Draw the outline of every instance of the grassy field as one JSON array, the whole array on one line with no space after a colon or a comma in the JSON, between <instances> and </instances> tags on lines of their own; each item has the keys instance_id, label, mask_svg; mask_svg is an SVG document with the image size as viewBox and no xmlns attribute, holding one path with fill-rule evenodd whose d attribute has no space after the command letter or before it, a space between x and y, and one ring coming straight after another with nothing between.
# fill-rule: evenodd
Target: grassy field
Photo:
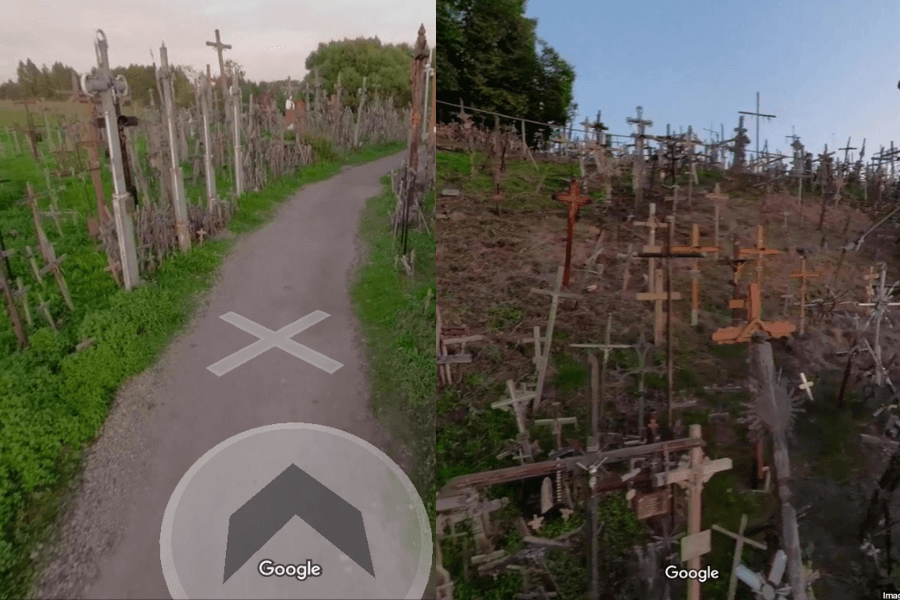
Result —
<instances>
[{"instance_id":1,"label":"grassy field","mask_svg":"<svg viewBox=\"0 0 900 600\"><path fill-rule=\"evenodd\" d=\"M107 259L88 236L83 218L94 213L93 191L86 182L71 179L58 183L59 208L77 213L75 221L64 221L61 237L52 224L44 226L59 255L68 256L63 266L76 310L68 313L53 282L31 289L44 295L55 318L63 318L58 332L53 332L37 313L29 330L30 347L18 352L8 319L0 318L0 598L25 598L33 581L32 553L46 535L58 511L60 501L80 463L82 454L106 419L108 408L120 383L149 367L190 315L198 296L212 284L217 268L235 240L214 239L167 259L157 271L146 275L142 286L128 293L116 287L108 273L103 272ZM339 156L320 144L319 162L270 184L263 191L244 193L229 228L235 233L251 230L268 219L277 204L305 185L335 175L343 164L364 162L401 151L403 143L365 148L348 156ZM21 202L27 180L35 183L38 194L48 191L42 172L27 155L0 160L0 225L7 247L19 250L10 260L15 275L31 278L22 247L37 244L27 208ZM88 336L96 341L88 352L75 352L75 346Z\"/></svg>"},{"instance_id":2,"label":"grassy field","mask_svg":"<svg viewBox=\"0 0 900 600\"><path fill-rule=\"evenodd\" d=\"M436 317L434 298L436 277L434 226L428 231L410 230L409 247L415 250L415 275L410 279L393 261L397 252L390 226L389 213L395 208L395 200L389 188L389 181L386 177L383 182L387 188L383 195L370 199L361 220L360 236L366 247L367 256L359 270L352 294L356 310L367 340L373 404L376 415L415 458L415 470L412 478L426 506L430 519L434 523L435 471L435 389L434 336ZM433 213L434 191L427 196L424 208L426 214Z\"/></svg>"}]
</instances>

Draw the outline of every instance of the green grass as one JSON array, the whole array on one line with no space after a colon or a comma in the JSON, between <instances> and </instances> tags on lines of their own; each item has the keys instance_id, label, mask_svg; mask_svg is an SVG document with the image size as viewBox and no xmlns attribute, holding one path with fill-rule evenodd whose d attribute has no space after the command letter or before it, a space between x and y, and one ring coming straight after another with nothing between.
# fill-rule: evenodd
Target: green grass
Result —
<instances>
[{"instance_id":1,"label":"green grass","mask_svg":"<svg viewBox=\"0 0 900 600\"><path fill-rule=\"evenodd\" d=\"M355 309L367 341L372 399L375 415L415 458L412 479L425 503L432 523L435 516L435 439L436 375L434 351L436 272L434 226L429 231L409 230L409 247L415 250L415 276L410 279L394 260L398 252L391 229L389 215L396 205L389 187L389 177L382 180L386 188L382 194L369 200L361 219L360 237L367 249L367 257L359 269L352 292ZM426 214L433 214L435 194L432 190L426 197L424 209Z\"/></svg>"},{"instance_id":2,"label":"green grass","mask_svg":"<svg viewBox=\"0 0 900 600\"><path fill-rule=\"evenodd\" d=\"M80 181L67 180L60 194L60 208L81 213L80 222L64 224L64 236L58 236L52 223L44 226L58 253L68 255L63 267L77 310L68 314L52 281L42 288L34 283L32 292L42 290L55 317L65 318L59 332L53 332L37 314L29 330L30 346L22 352L15 351L15 341L7 318L0 319L0 599L27 597L36 573L30 556L49 532L81 459L107 417L109 405L118 387L127 379L149 367L191 315L199 295L208 288L233 241L213 240L167 259L157 271L145 275L143 285L129 293L117 288L104 270L106 259L86 234L83 217L93 213L93 190L88 195ZM0 160L0 175L8 181L0 185L0 226L8 247L37 246L28 210L20 204L26 181L35 181L38 193L46 187L41 172L28 155ZM342 165L334 160L312 165L272 183L265 190L244 194L229 228L235 233L253 229L270 215L273 207L307 184L331 177ZM346 157L346 162L358 162L392 154L404 146L400 144L365 150ZM20 251L11 260L15 273L30 280L29 268ZM91 349L76 353L73 347L86 336L96 339Z\"/></svg>"}]
</instances>

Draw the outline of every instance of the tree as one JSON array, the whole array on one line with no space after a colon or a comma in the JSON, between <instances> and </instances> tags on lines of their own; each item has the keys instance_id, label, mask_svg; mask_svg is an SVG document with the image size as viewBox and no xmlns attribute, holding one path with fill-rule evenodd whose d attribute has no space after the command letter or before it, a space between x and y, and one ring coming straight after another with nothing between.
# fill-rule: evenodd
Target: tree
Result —
<instances>
[{"instance_id":1,"label":"tree","mask_svg":"<svg viewBox=\"0 0 900 600\"><path fill-rule=\"evenodd\" d=\"M345 105L356 106L358 102L358 91L362 86L364 76L369 96L374 93L393 98L398 106L410 105L411 93L409 77L413 49L407 44L382 44L378 38L361 38L322 43L306 58L305 65L308 72L302 82L301 88L311 92L314 87L317 71L320 84L328 95L335 93L339 75Z\"/></svg>"},{"instance_id":2,"label":"tree","mask_svg":"<svg viewBox=\"0 0 900 600\"><path fill-rule=\"evenodd\" d=\"M439 74L438 100L454 104L462 100L465 105L542 122L565 123L577 108L573 101L574 68L559 56L555 50L536 36L537 20L525 17L526 0L437 0L437 32L436 67ZM527 127L529 138L541 127ZM440 118L445 121L449 116L448 111L439 111ZM543 128L547 136L550 128Z\"/></svg>"}]
</instances>

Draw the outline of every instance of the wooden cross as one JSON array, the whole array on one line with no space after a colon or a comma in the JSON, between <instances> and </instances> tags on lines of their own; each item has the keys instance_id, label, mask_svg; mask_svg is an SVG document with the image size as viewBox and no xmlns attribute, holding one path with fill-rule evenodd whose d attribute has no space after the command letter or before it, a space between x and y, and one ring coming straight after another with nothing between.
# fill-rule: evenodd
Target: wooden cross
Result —
<instances>
[{"instance_id":1,"label":"wooden cross","mask_svg":"<svg viewBox=\"0 0 900 600\"><path fill-rule=\"evenodd\" d=\"M879 275L875 273L875 267L870 265L868 274L863 276L865 282L866 303L871 303L875 295L874 288L875 282L879 279ZM872 307L867 307L867 314L871 314L872 310Z\"/></svg>"},{"instance_id":2,"label":"wooden cross","mask_svg":"<svg viewBox=\"0 0 900 600\"><path fill-rule=\"evenodd\" d=\"M33 274L35 278L39 283L43 284L43 279L38 268L36 258L31 247L26 245L25 249L25 253L28 258L31 269Z\"/></svg>"},{"instance_id":3,"label":"wooden cross","mask_svg":"<svg viewBox=\"0 0 900 600\"><path fill-rule=\"evenodd\" d=\"M688 492L688 536L682 540L682 560L687 562L689 570L697 570L701 568L700 557L709 551L709 532L701 532L701 506L703 486L715 473L732 469L732 462L730 458L724 458L712 461L705 457L701 446L691 448L689 467L657 474L655 478L657 487L677 484ZM689 580L688 597L691 600L700 600L700 582L696 580ZM690 425L690 438L702 439L701 425Z\"/></svg>"},{"instance_id":4,"label":"wooden cross","mask_svg":"<svg viewBox=\"0 0 900 600\"><path fill-rule=\"evenodd\" d=\"M45 262L49 262L52 258L52 251L49 247L49 241L44 231L40 219L37 198L35 194L31 183L27 182L27 201L31 209L32 216L38 238L40 250Z\"/></svg>"},{"instance_id":5,"label":"wooden cross","mask_svg":"<svg viewBox=\"0 0 900 600\"><path fill-rule=\"evenodd\" d=\"M699 224L692 224L691 246L676 246L671 248L672 254L687 253L719 253L721 249L717 246L705 247L700 246L699 237ZM695 258L690 272L692 281L692 294L691 325L695 327L698 323L699 309L699 258Z\"/></svg>"},{"instance_id":6,"label":"wooden cross","mask_svg":"<svg viewBox=\"0 0 900 600\"><path fill-rule=\"evenodd\" d=\"M812 386L813 386L813 382L807 380L805 373L801 373L801 379L803 383L799 387L800 391L805 391L810 400L814 400L811 390Z\"/></svg>"},{"instance_id":7,"label":"wooden cross","mask_svg":"<svg viewBox=\"0 0 900 600\"><path fill-rule=\"evenodd\" d=\"M43 299L42 295L38 292L38 308L42 313L48 322L50 326L54 331L58 330L57 324L53 318L49 310L49 303Z\"/></svg>"},{"instance_id":8,"label":"wooden cross","mask_svg":"<svg viewBox=\"0 0 900 600\"><path fill-rule=\"evenodd\" d=\"M25 315L26 321L29 326L33 326L33 321L30 310L27 294L30 286L25 286L24 287L21 276L16 279L17 288L13 294L16 299L20 301Z\"/></svg>"},{"instance_id":9,"label":"wooden cross","mask_svg":"<svg viewBox=\"0 0 900 600\"><path fill-rule=\"evenodd\" d=\"M18 347L22 348L26 346L28 342L25 330L20 319L15 301L15 297L9 282L3 269L0 269L0 289L6 301L7 309L12 326L17 339ZM4 253L4 258L13 252L8 251Z\"/></svg>"},{"instance_id":10,"label":"wooden cross","mask_svg":"<svg viewBox=\"0 0 900 600\"><path fill-rule=\"evenodd\" d=\"M873 312L862 329L867 329L870 322L874 319L875 323L875 342L873 356L876 363L876 384L880 386L884 385L885 377L885 370L882 360L882 350L880 342L880 332L882 320L887 309L894 306L900 306L900 302L891 302L890 300L896 287L900 284L900 282L896 282L888 288L886 285L886 264L882 263L878 289L874 297L874 302L860 303L859 306L873 307Z\"/></svg>"},{"instance_id":11,"label":"wooden cross","mask_svg":"<svg viewBox=\"0 0 900 600\"><path fill-rule=\"evenodd\" d=\"M542 359L540 363L536 393L534 400L534 410L536 411L540 404L548 366L554 326L556 318L559 301L560 298L565 298L578 300L582 298L582 295L561 292L564 270L563 266L558 268L554 290L550 291L535 288L531 288L529 292L544 295L551 296L552 300L542 355Z\"/></svg>"},{"instance_id":12,"label":"wooden cross","mask_svg":"<svg viewBox=\"0 0 900 600\"><path fill-rule=\"evenodd\" d=\"M806 271L806 255L801 256L801 270L788 276L794 278L798 278L801 280L800 293L800 308L799 331L801 335L805 332L805 315L806 301L807 283L808 279L818 277L822 274L819 272L810 272Z\"/></svg>"},{"instance_id":13,"label":"wooden cross","mask_svg":"<svg viewBox=\"0 0 900 600\"><path fill-rule=\"evenodd\" d=\"M761 285L763 265L762 262L764 256L779 254L781 251L774 249L766 248L764 244L764 227L760 224L757 229L757 246L739 250L739 256L743 256L756 261L756 285Z\"/></svg>"},{"instance_id":14,"label":"wooden cross","mask_svg":"<svg viewBox=\"0 0 900 600\"><path fill-rule=\"evenodd\" d=\"M740 526L737 534L736 534L716 524L711 525L712 530L726 535L736 540L736 545L733 558L732 570L729 581L727 600L733 600L736 592L737 576L737 567L741 563L743 547L744 543L762 550L767 550L767 545L743 536L747 525L748 518L746 514L742 516Z\"/></svg>"},{"instance_id":15,"label":"wooden cross","mask_svg":"<svg viewBox=\"0 0 900 600\"><path fill-rule=\"evenodd\" d=\"M199 239L200 245L202 245L207 234L207 233L204 228L199 228L201 229L197 230L197 234Z\"/></svg>"},{"instance_id":16,"label":"wooden cross","mask_svg":"<svg viewBox=\"0 0 900 600\"><path fill-rule=\"evenodd\" d=\"M656 229L669 226L668 222L663 222L657 219L656 214L656 203L649 203L649 215L647 220L642 222L635 222L634 226L645 227L649 228L648 239L648 243L643 247L643 252L658 252L662 249L656 245ZM649 279L649 291L653 293L656 279L655 273L656 269L656 258L651 258L648 263L649 267L648 273Z\"/></svg>"},{"instance_id":17,"label":"wooden cross","mask_svg":"<svg viewBox=\"0 0 900 600\"><path fill-rule=\"evenodd\" d=\"M223 50L232 49L231 45L222 44L220 37L220 32L216 28L215 33L216 42L211 42L207 41L205 45L215 48L217 53L220 67L220 78L223 94L223 98L226 97L226 84L223 54Z\"/></svg>"},{"instance_id":18,"label":"wooden cross","mask_svg":"<svg viewBox=\"0 0 900 600\"><path fill-rule=\"evenodd\" d=\"M67 256L64 254L57 258L52 245L48 243L48 259L45 266L40 270L40 274L44 275L49 272L52 272L66 304L70 310L74 311L74 306L60 266Z\"/></svg>"},{"instance_id":19,"label":"wooden cross","mask_svg":"<svg viewBox=\"0 0 900 600\"><path fill-rule=\"evenodd\" d=\"M575 222L579 209L591 202L590 197L580 195L579 185L576 180L572 178L568 190L553 195L553 199L568 205L567 228L566 253L564 272L563 287L568 287L570 274L571 256Z\"/></svg>"},{"instance_id":20,"label":"wooden cross","mask_svg":"<svg viewBox=\"0 0 900 600\"><path fill-rule=\"evenodd\" d=\"M753 335L759 331L763 331L773 338L788 336L796 328L792 323L784 322L765 323L761 320L760 311L761 300L759 286L755 283L750 283L745 305L748 313L748 322L744 324L720 329L713 333L712 340L719 344L746 343L751 341Z\"/></svg>"},{"instance_id":21,"label":"wooden cross","mask_svg":"<svg viewBox=\"0 0 900 600\"><path fill-rule=\"evenodd\" d=\"M36 133L31 113L28 106L35 104L37 101L30 99L25 99L14 103L23 105L25 110L26 115L27 129L17 128L18 131L24 131L27 135L30 145L32 151L33 157L36 162L40 162L40 157L37 144Z\"/></svg>"},{"instance_id":22,"label":"wooden cross","mask_svg":"<svg viewBox=\"0 0 900 600\"><path fill-rule=\"evenodd\" d=\"M645 126L653 126L652 121L643 119L642 116L643 109L639 106L636 108L637 118L627 117L627 122L631 124L637 125L638 130L637 134L633 134L635 141L635 152L633 182L633 190L635 194L634 211L636 212L642 200L643 192L644 150Z\"/></svg>"},{"instance_id":23,"label":"wooden cross","mask_svg":"<svg viewBox=\"0 0 900 600\"><path fill-rule=\"evenodd\" d=\"M597 360L591 353L592 379L591 441L590 446L599 441L599 425L603 420L603 415L605 406L604 391L605 378L609 355L612 350L633 348L633 345L617 344L611 344L611 327L612 315L608 314L604 343L600 344L570 344L570 347L592 349L597 349L603 352L602 368L596 374Z\"/></svg>"},{"instance_id":24,"label":"wooden cross","mask_svg":"<svg viewBox=\"0 0 900 600\"><path fill-rule=\"evenodd\" d=\"M534 356L532 361L537 371L539 371L543 353L543 345L546 341L546 339L540 335L540 326L534 326L532 338L524 338L520 340L523 343L533 343L534 347Z\"/></svg>"},{"instance_id":25,"label":"wooden cross","mask_svg":"<svg viewBox=\"0 0 900 600\"><path fill-rule=\"evenodd\" d=\"M518 396L513 380L507 380L507 390L509 394L509 398L492 403L492 408L500 410L511 410L514 415L519 432L521 434L527 433L527 427L525 421L526 403L532 400L537 395L534 393L524 393Z\"/></svg>"},{"instance_id":26,"label":"wooden cross","mask_svg":"<svg viewBox=\"0 0 900 600\"><path fill-rule=\"evenodd\" d=\"M563 427L567 425L577 425L577 418L573 417L557 417L552 419L539 419L534 421L534 424L540 426L551 426L557 450L562 447L562 435Z\"/></svg>"},{"instance_id":27,"label":"wooden cross","mask_svg":"<svg viewBox=\"0 0 900 600\"><path fill-rule=\"evenodd\" d=\"M726 194L722 194L718 183L715 183L714 192L710 194L706 194L706 198L713 201L714 205L714 246L719 247L719 227L720 213L721 209L725 204L729 198ZM718 259L718 252L716 256Z\"/></svg>"}]
</instances>

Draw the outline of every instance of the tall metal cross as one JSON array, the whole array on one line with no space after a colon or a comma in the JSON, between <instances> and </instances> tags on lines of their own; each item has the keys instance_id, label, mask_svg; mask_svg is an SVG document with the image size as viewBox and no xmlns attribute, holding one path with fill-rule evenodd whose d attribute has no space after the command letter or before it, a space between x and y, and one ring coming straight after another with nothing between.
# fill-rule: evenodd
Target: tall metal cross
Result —
<instances>
[{"instance_id":1,"label":"tall metal cross","mask_svg":"<svg viewBox=\"0 0 900 600\"><path fill-rule=\"evenodd\" d=\"M741 114L752 116L756 116L756 155L759 156L759 118L762 117L771 119L777 116L760 113L760 95L758 91L756 94L756 112L738 111Z\"/></svg>"},{"instance_id":2,"label":"tall metal cross","mask_svg":"<svg viewBox=\"0 0 900 600\"><path fill-rule=\"evenodd\" d=\"M223 94L223 98L227 98L227 85L225 75L223 54L223 50L228 50L232 49L232 45L222 44L220 37L220 31L216 28L215 33L216 42L207 41L205 45L215 48L217 52L220 69L220 81Z\"/></svg>"},{"instance_id":3,"label":"tall metal cross","mask_svg":"<svg viewBox=\"0 0 900 600\"><path fill-rule=\"evenodd\" d=\"M564 271L563 287L568 287L570 274L571 254L574 232L574 226L578 211L583 206L591 202L591 198L580 194L579 186L577 180L572 179L567 190L553 195L553 199L568 205L567 228L566 253Z\"/></svg>"}]
</instances>

